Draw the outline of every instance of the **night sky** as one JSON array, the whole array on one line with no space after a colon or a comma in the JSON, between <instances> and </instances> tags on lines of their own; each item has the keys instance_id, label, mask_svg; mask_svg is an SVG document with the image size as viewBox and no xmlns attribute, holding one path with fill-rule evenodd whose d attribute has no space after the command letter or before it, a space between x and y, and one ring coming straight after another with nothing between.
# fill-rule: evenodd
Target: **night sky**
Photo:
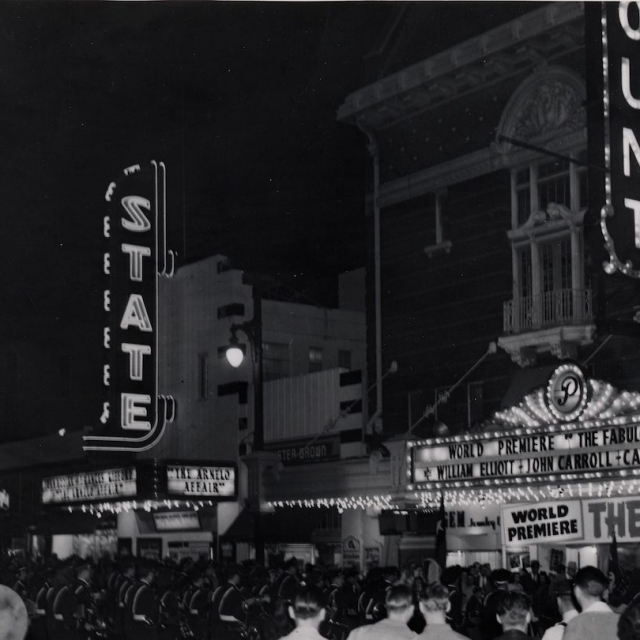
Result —
<instances>
[{"instance_id":1,"label":"night sky","mask_svg":"<svg viewBox=\"0 0 640 640\"><path fill-rule=\"evenodd\" d=\"M368 159L364 136L352 127L336 123L336 111L349 93L413 60L396 54L378 67L369 53L379 47L402 8L401 3L339 3L87 2L0 2L0 187L4 222L0 269L5 312L54 317L90 317L97 313L101 288L101 224L106 186L127 166L162 159L168 167L169 244L186 263L218 252L229 256L237 269L266 271L325 304L336 304L336 273L365 265L364 196ZM410 3L414 16L403 25L400 35L420 43L425 57L512 15L511 3L424 3Z\"/></svg>"},{"instance_id":2,"label":"night sky","mask_svg":"<svg viewBox=\"0 0 640 640\"><path fill-rule=\"evenodd\" d=\"M366 148L358 131L335 122L335 112L346 95L361 83L361 59L389 15L391 6L176 3L1 3L0 4L1 148L0 188L4 224L1 260L3 297L16 313L65 314L73 307L78 315L92 314L99 302L101 224L106 186L127 166L155 159L167 163L171 247L187 262L216 253L228 254L236 268L266 270L307 290L326 277L364 264L363 225L363 179L366 166Z\"/></svg>"}]
</instances>

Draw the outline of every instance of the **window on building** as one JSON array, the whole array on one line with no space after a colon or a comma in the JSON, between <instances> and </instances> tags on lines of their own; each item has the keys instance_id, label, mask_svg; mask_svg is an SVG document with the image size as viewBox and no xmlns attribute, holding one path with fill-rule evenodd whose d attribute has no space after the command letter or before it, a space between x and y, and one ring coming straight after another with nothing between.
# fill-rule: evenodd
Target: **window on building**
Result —
<instances>
[{"instance_id":1,"label":"window on building","mask_svg":"<svg viewBox=\"0 0 640 640\"><path fill-rule=\"evenodd\" d=\"M204 353L198 355L198 398L205 401L208 397L208 389L209 385L208 376L208 354Z\"/></svg>"},{"instance_id":2,"label":"window on building","mask_svg":"<svg viewBox=\"0 0 640 640\"><path fill-rule=\"evenodd\" d=\"M263 345L263 379L266 381L281 379L290 376L290 350L288 344L274 343L265 342Z\"/></svg>"},{"instance_id":3,"label":"window on building","mask_svg":"<svg viewBox=\"0 0 640 640\"><path fill-rule=\"evenodd\" d=\"M522 226L529 218L533 211L546 211L550 204L556 204L561 205L572 211L578 211L587 207L587 167L567 159L545 158L524 167L517 168L512 171L512 178L513 202L515 209L514 223L516 227ZM586 163L586 150L580 150L569 155L581 163Z\"/></svg>"},{"instance_id":4,"label":"window on building","mask_svg":"<svg viewBox=\"0 0 640 640\"><path fill-rule=\"evenodd\" d=\"M315 372L322 371L323 367L323 352L322 348L314 347L309 347L309 373L313 373Z\"/></svg>"},{"instance_id":5,"label":"window on building","mask_svg":"<svg viewBox=\"0 0 640 640\"><path fill-rule=\"evenodd\" d=\"M434 241L431 245L425 248L425 252L430 258L436 253L444 251L448 253L452 245L451 241L447 239L448 234L447 229L447 207L448 197L446 191L440 191L435 193L433 230L434 234L432 237Z\"/></svg>"},{"instance_id":6,"label":"window on building","mask_svg":"<svg viewBox=\"0 0 640 640\"><path fill-rule=\"evenodd\" d=\"M341 370L347 371L351 371L351 360L352 354L350 350L338 350L338 365Z\"/></svg>"},{"instance_id":7,"label":"window on building","mask_svg":"<svg viewBox=\"0 0 640 640\"><path fill-rule=\"evenodd\" d=\"M531 200L530 177L530 172L529 167L515 171L514 175L516 203L518 214L518 227L527 221L531 213Z\"/></svg>"},{"instance_id":8,"label":"window on building","mask_svg":"<svg viewBox=\"0 0 640 640\"><path fill-rule=\"evenodd\" d=\"M565 159L544 157L530 164L512 170L512 229L510 233L513 255L513 300L505 305L505 329L510 332L528 330L580 322L591 312L591 294L586 286L583 249L583 222L587 204L587 169L583 164L586 160L586 151L578 150L567 154ZM524 227L534 212L543 212ZM574 158L579 162L573 162L568 158Z\"/></svg>"}]
</instances>

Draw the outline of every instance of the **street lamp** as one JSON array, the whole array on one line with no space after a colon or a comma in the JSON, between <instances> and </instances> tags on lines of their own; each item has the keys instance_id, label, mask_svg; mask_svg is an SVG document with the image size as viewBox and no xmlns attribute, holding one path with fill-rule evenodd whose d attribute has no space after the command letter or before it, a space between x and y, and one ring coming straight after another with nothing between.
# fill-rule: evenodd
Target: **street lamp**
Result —
<instances>
[{"instance_id":1,"label":"street lamp","mask_svg":"<svg viewBox=\"0 0 640 640\"><path fill-rule=\"evenodd\" d=\"M244 354L242 350L239 346L239 342L237 336L238 325L232 325L231 330L232 334L230 339L230 343L226 351L226 359L233 368L238 368L244 359Z\"/></svg>"},{"instance_id":2,"label":"street lamp","mask_svg":"<svg viewBox=\"0 0 640 640\"><path fill-rule=\"evenodd\" d=\"M252 347L254 398L254 415L252 456L256 453L264 450L263 378L262 317L262 303L261 294L258 284L254 282L252 287L253 293L253 319L238 324L234 323L230 326L231 335L229 345L226 351L226 357L231 367L238 368L244 359L244 353L239 344L237 333L239 329L247 336ZM256 563L264 565L265 555L260 508L261 497L259 483L250 483L250 493L253 492L254 503L254 542L256 557ZM261 473L259 465L257 474ZM260 457L258 453L258 466ZM256 464L253 460L251 464Z\"/></svg>"}]
</instances>

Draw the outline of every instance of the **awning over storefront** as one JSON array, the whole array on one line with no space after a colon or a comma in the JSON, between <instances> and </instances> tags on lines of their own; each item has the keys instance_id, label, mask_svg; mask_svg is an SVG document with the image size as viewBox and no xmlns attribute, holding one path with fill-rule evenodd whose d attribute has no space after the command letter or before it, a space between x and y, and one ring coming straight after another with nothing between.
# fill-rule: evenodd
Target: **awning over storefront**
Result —
<instances>
[{"instance_id":1,"label":"awning over storefront","mask_svg":"<svg viewBox=\"0 0 640 640\"><path fill-rule=\"evenodd\" d=\"M286 508L277 510L271 513L262 513L261 518L261 527L264 541L270 543L308 543L312 538L313 531L320 527L326 515L325 511L321 509ZM254 514L246 509L243 509L232 524L223 538L242 542L250 542L255 538L254 519Z\"/></svg>"},{"instance_id":2,"label":"awning over storefront","mask_svg":"<svg viewBox=\"0 0 640 640\"><path fill-rule=\"evenodd\" d=\"M552 365L522 369L517 371L501 403L501 409L507 409L516 406L521 402L524 397L532 391L542 386L546 386L553 372L557 367L557 365Z\"/></svg>"}]
</instances>

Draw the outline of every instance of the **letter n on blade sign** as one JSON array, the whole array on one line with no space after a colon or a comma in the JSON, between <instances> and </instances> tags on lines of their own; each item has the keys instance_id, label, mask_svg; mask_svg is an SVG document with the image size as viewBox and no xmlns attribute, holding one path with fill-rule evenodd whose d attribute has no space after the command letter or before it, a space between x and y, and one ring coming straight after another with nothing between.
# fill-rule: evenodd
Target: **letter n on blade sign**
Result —
<instances>
[{"instance_id":1,"label":"letter n on blade sign","mask_svg":"<svg viewBox=\"0 0 640 640\"><path fill-rule=\"evenodd\" d=\"M160 394L158 387L159 313L159 277L172 277L174 270L174 255L166 246L166 170L164 164L153 161L147 165L128 166L119 177L108 185L105 195L106 209L99 222L104 241L102 264L105 285L102 294L104 325L102 334L104 357L102 376L104 394L99 413L99 425L93 434L84 437L84 449L88 451L141 451L149 449L161 438L167 423L172 421L175 414L175 404L172 398Z\"/></svg>"}]
</instances>

